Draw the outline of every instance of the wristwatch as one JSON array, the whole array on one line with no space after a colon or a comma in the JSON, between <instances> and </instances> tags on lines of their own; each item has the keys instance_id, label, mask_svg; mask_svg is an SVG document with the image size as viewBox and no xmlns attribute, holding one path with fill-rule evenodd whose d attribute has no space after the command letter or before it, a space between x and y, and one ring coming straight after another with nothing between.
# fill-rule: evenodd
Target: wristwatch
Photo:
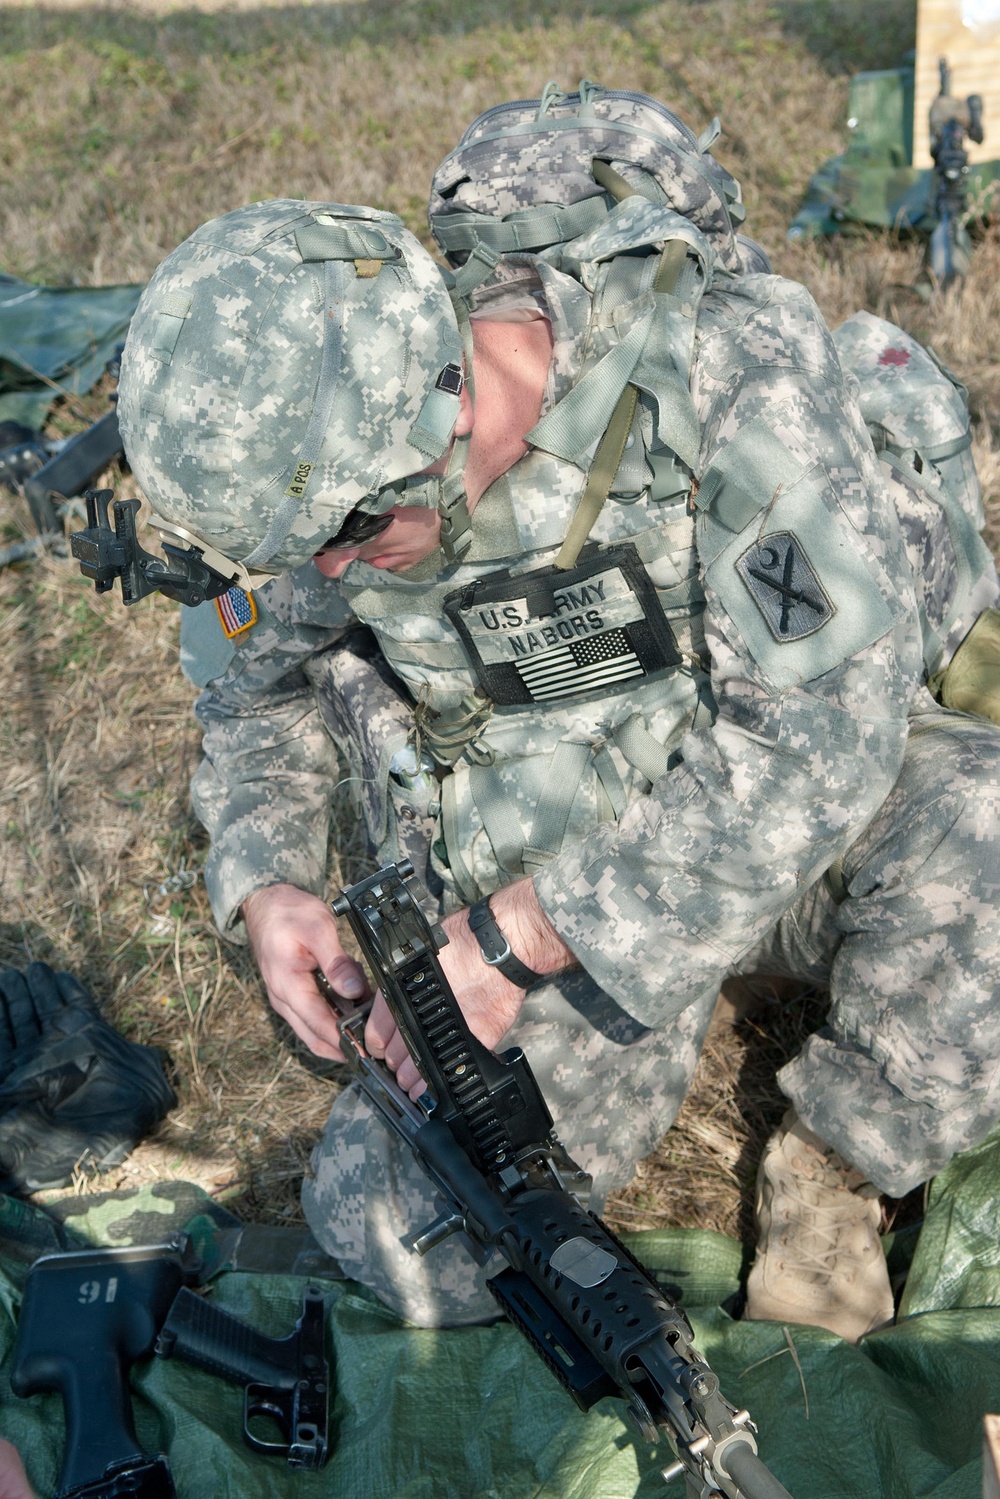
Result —
<instances>
[{"instance_id":1,"label":"wristwatch","mask_svg":"<svg viewBox=\"0 0 1000 1499\"><path fill-rule=\"evenodd\" d=\"M495 968L519 988L525 989L542 980L543 976L533 971L513 955L510 945L498 926L494 917L487 897L474 904L469 910L468 923L478 941L484 961Z\"/></svg>"}]
</instances>

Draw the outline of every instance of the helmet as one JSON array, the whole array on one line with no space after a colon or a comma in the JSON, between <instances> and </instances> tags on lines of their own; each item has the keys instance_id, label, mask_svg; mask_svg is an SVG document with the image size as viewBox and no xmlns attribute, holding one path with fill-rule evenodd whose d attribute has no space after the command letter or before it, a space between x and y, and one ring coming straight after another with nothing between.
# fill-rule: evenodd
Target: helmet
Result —
<instances>
[{"instance_id":1,"label":"helmet","mask_svg":"<svg viewBox=\"0 0 1000 1499\"><path fill-rule=\"evenodd\" d=\"M205 224L162 262L143 294L129 330L122 362L117 409L126 456L154 511L170 530L241 565L244 574L275 574L306 561L358 506L380 512L401 497L401 482L446 454L458 414L464 344L440 269L396 215L362 207L274 199L241 208ZM433 503L435 489L417 484L406 503Z\"/></svg>"}]
</instances>

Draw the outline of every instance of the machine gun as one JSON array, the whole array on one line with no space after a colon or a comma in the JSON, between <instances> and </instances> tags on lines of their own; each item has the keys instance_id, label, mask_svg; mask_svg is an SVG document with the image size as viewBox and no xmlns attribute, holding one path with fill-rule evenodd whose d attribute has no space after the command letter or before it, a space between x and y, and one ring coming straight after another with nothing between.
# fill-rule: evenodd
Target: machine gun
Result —
<instances>
[{"instance_id":1,"label":"machine gun","mask_svg":"<svg viewBox=\"0 0 1000 1499\"><path fill-rule=\"evenodd\" d=\"M925 265L938 287L945 290L967 274L971 260L972 246L966 223L968 204L967 200L968 154L964 145L966 136L979 145L984 139L982 96L973 93L963 100L952 97L950 69L946 57L939 61L940 91L930 109L930 152L934 162L933 209L936 222L929 241Z\"/></svg>"},{"instance_id":2,"label":"machine gun","mask_svg":"<svg viewBox=\"0 0 1000 1499\"><path fill-rule=\"evenodd\" d=\"M387 1067L364 1053L363 1036L368 1008L345 1001L318 975L321 990L341 1016L343 1052L363 1092L391 1129L406 1142L444 1201L441 1216L403 1241L411 1251L424 1255L450 1234L458 1234L480 1265L496 1254L507 1264L487 1284L502 1309L585 1412L605 1395L622 1398L643 1439L653 1444L665 1435L677 1457L663 1478L685 1477L687 1499L791 1499L759 1458L750 1413L735 1408L720 1392L719 1380L693 1346L693 1331L682 1309L670 1301L602 1221L585 1207L591 1180L568 1155L553 1132L553 1122L522 1050L493 1054L473 1036L436 956L447 940L440 927L430 925L420 906L412 865L402 861L343 891L333 903L334 915L346 918L429 1091L415 1103L399 1088Z\"/></svg>"},{"instance_id":3,"label":"machine gun","mask_svg":"<svg viewBox=\"0 0 1000 1499\"><path fill-rule=\"evenodd\" d=\"M117 392L110 395L111 409L80 432L64 440L54 441L15 422L0 422L0 485L13 490L22 490L40 536L44 538L62 537L59 504L80 495L104 469L124 456L115 404ZM117 380L124 345L119 345L107 367L107 373Z\"/></svg>"}]
</instances>

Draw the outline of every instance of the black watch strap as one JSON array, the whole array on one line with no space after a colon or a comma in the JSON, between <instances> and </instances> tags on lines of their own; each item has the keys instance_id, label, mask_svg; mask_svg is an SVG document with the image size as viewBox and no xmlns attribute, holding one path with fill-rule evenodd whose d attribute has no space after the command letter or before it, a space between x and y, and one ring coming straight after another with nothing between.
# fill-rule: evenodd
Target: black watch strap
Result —
<instances>
[{"instance_id":1,"label":"black watch strap","mask_svg":"<svg viewBox=\"0 0 1000 1499\"><path fill-rule=\"evenodd\" d=\"M541 980L543 976L533 971L513 955L509 943L496 923L487 897L474 904L469 910L468 923L478 941L484 961L495 968L519 988L526 989Z\"/></svg>"}]
</instances>

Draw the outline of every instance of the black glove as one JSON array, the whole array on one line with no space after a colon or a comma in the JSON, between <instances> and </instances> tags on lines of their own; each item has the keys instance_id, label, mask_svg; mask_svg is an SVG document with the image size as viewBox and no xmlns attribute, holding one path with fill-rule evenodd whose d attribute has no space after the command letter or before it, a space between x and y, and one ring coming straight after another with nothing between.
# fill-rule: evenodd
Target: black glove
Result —
<instances>
[{"instance_id":1,"label":"black glove","mask_svg":"<svg viewBox=\"0 0 1000 1499\"><path fill-rule=\"evenodd\" d=\"M133 1146L157 1124L178 1101L163 1071L163 1053L158 1049L127 1041L102 1019L90 994L73 976L36 961L23 971L0 969L0 1192L25 1192L66 1186L78 1165L107 1168L121 1161Z\"/></svg>"}]
</instances>

